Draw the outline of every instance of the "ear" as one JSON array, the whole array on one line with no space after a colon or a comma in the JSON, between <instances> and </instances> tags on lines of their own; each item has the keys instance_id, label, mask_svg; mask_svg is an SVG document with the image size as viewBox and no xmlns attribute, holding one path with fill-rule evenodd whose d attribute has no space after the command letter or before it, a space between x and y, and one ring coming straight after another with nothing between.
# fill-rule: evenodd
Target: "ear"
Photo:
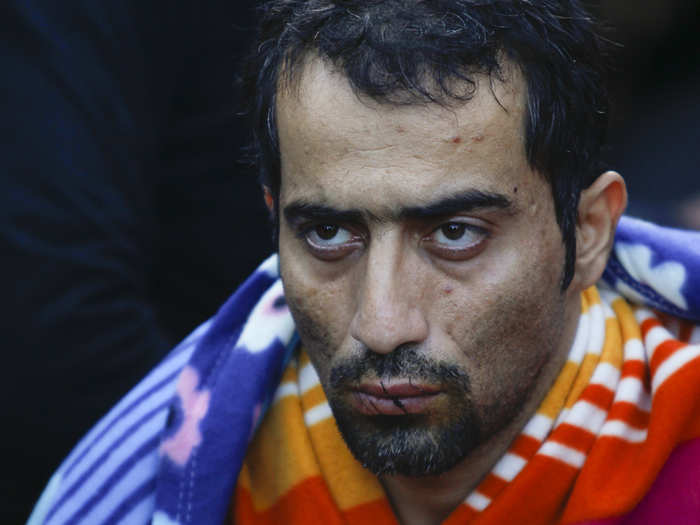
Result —
<instances>
[{"instance_id":1,"label":"ear","mask_svg":"<svg viewBox=\"0 0 700 525\"><path fill-rule=\"evenodd\" d=\"M274 215L275 210L274 207L274 201L269 187L263 184L263 195L265 204L269 211L271 215Z\"/></svg>"},{"instance_id":2,"label":"ear","mask_svg":"<svg viewBox=\"0 0 700 525\"><path fill-rule=\"evenodd\" d=\"M576 237L576 264L575 277L577 288L582 290L594 284L598 281L604 270L613 244L616 226L627 204L627 192L624 180L619 174L613 171L608 171L599 176L591 186L582 191L579 203Z\"/></svg>"}]
</instances>

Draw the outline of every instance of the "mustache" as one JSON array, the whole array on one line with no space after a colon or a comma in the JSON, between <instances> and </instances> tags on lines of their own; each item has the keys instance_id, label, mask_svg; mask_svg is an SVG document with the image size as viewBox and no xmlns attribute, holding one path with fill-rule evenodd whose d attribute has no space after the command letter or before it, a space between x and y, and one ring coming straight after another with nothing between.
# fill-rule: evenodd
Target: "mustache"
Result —
<instances>
[{"instance_id":1,"label":"mustache","mask_svg":"<svg viewBox=\"0 0 700 525\"><path fill-rule=\"evenodd\" d=\"M388 354L377 353L368 348L364 349L362 355L349 358L339 363L331 369L329 380L331 388L338 389L350 384L356 384L368 376L375 375L384 382L393 378L406 378L411 382L419 382L451 386L467 393L471 391L469 377L461 368L453 364L429 359L413 345L401 345Z\"/></svg>"}]
</instances>

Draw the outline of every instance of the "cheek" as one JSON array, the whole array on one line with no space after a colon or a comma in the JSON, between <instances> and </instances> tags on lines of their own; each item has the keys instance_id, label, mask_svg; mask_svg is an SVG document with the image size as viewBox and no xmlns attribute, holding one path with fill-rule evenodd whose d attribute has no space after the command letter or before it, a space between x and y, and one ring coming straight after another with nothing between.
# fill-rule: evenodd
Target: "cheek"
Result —
<instances>
[{"instance_id":1,"label":"cheek","mask_svg":"<svg viewBox=\"0 0 700 525\"><path fill-rule=\"evenodd\" d=\"M476 404L486 407L496 404L513 402L533 385L543 365L552 357L562 338L564 311L564 300L559 291L557 279L545 274L554 272L529 271L520 264L516 273L508 278L480 282L478 286L470 287L471 293L459 294L457 290L449 296L451 300L446 317L450 320L444 325L447 337L470 375Z\"/></svg>"},{"instance_id":2,"label":"cheek","mask_svg":"<svg viewBox=\"0 0 700 525\"><path fill-rule=\"evenodd\" d=\"M301 265L286 265L281 253L281 274L284 285L286 299L293 317L303 345L321 376L324 376L331 360L343 342L350 322L347 315L348 307L343 308L343 288L337 284L317 283Z\"/></svg>"}]
</instances>

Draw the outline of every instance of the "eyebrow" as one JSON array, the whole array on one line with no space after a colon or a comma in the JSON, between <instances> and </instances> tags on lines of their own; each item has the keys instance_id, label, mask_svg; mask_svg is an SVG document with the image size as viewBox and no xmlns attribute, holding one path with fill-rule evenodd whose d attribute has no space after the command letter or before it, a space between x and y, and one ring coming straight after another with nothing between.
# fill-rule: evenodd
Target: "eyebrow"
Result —
<instances>
[{"instance_id":1,"label":"eyebrow","mask_svg":"<svg viewBox=\"0 0 700 525\"><path fill-rule=\"evenodd\" d=\"M478 190L468 190L468 191L453 195L447 197L425 205L405 207L399 213L400 218L416 219L435 218L453 215L460 212L467 212L476 210L492 208L506 210L511 210L513 207L513 202L506 195Z\"/></svg>"},{"instance_id":2,"label":"eyebrow","mask_svg":"<svg viewBox=\"0 0 700 525\"><path fill-rule=\"evenodd\" d=\"M366 210L358 209L340 210L326 205L310 203L302 200L293 202L284 207L283 213L287 221L293 224L302 220L355 223L371 220L379 222L400 219L428 219L448 216L463 212L492 208L506 210L512 210L513 202L506 195L478 190L470 190L453 195L422 205L404 207L395 212L388 213L386 219Z\"/></svg>"}]
</instances>

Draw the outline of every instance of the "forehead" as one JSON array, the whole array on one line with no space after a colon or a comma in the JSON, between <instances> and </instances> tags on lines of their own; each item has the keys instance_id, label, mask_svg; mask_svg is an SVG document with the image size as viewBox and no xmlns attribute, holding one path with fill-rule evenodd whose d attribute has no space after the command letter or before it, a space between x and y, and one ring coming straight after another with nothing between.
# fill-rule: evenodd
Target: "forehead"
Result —
<instances>
[{"instance_id":1,"label":"forehead","mask_svg":"<svg viewBox=\"0 0 700 525\"><path fill-rule=\"evenodd\" d=\"M319 58L310 57L292 83L281 83L277 97L277 121L280 143L282 170L281 193L283 198L307 198L327 201L361 199L369 204L394 204L398 198L403 205L419 204L428 193L446 194L472 188L489 191L500 191L515 185L538 185L542 178L533 173L526 160L523 132L524 128L525 84L517 68L504 63L502 80L475 74L473 96L466 102L456 102L443 106L433 103L394 104L378 102L355 92L343 74Z\"/></svg>"}]
</instances>

